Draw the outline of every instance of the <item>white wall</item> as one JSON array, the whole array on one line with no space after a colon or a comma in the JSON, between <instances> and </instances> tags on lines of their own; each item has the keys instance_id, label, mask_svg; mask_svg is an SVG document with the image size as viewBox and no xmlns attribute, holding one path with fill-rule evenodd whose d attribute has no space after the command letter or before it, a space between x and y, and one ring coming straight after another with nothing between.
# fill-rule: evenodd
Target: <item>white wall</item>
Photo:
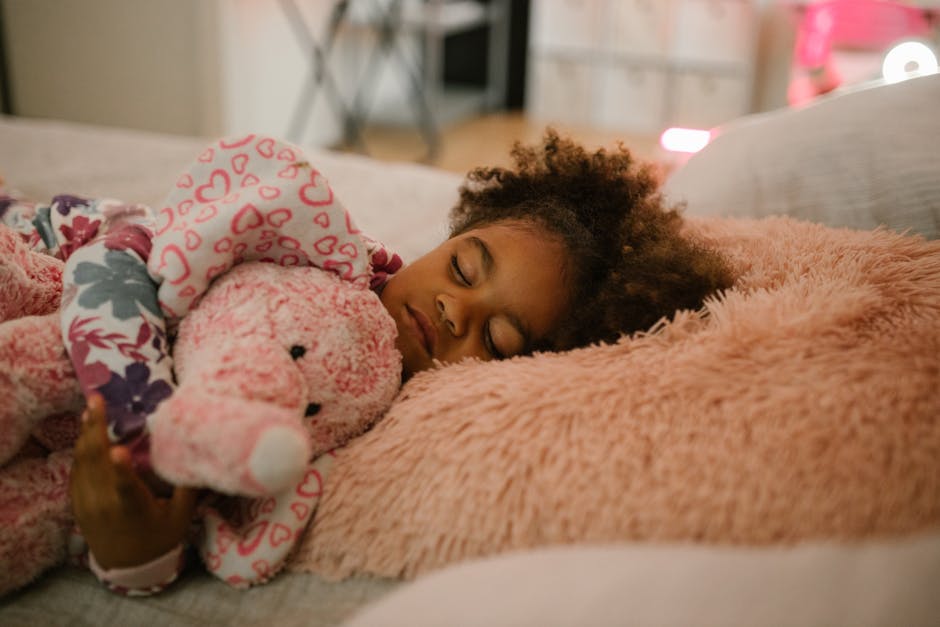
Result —
<instances>
[{"instance_id":1,"label":"white wall","mask_svg":"<svg viewBox=\"0 0 940 627\"><path fill-rule=\"evenodd\" d=\"M217 0L217 15L220 35L219 44L222 109L222 126L226 133L257 132L286 136L304 81L310 70L306 51L295 34L286 14L276 0ZM325 145L337 141L341 133L334 111L322 90L313 103L302 142ZM323 26L330 2L296 2L317 41L321 41ZM338 55L333 55L334 73Z\"/></svg>"},{"instance_id":2,"label":"white wall","mask_svg":"<svg viewBox=\"0 0 940 627\"><path fill-rule=\"evenodd\" d=\"M212 135L260 132L286 136L305 77L310 70L306 54L278 0L3 0L14 109L19 114L190 135ZM785 13L771 0L755 0L762 10L762 39L755 98L759 110L784 105L792 27ZM348 29L331 57L331 71L343 88L347 104L373 42L365 32ZM308 119L301 142L328 146L341 137L338 118L322 90ZM406 79L392 67L385 67L378 79L376 113L404 108ZM331 2L320 0L296 0L315 36L321 40Z\"/></svg>"},{"instance_id":3,"label":"white wall","mask_svg":"<svg viewBox=\"0 0 940 627\"><path fill-rule=\"evenodd\" d=\"M209 136L256 131L284 136L309 66L303 49L277 0L4 0L14 110L18 115L59 119L180 134ZM315 102L303 141L326 145L340 136L336 119L322 93ZM300 2L298 2L318 39L329 2Z\"/></svg>"},{"instance_id":4,"label":"white wall","mask_svg":"<svg viewBox=\"0 0 940 627\"><path fill-rule=\"evenodd\" d=\"M758 51L755 79L754 107L756 111L766 111L787 106L787 88L790 76L790 68L795 40L796 22L795 8L791 5L770 0L758 0L760 20L759 24Z\"/></svg>"},{"instance_id":5,"label":"white wall","mask_svg":"<svg viewBox=\"0 0 940 627\"><path fill-rule=\"evenodd\" d=\"M286 136L307 77L313 71L309 59L311 53L295 32L297 24L291 22L293 14L285 11L278 0L214 0L218 7L222 85L222 126L230 132L252 131ZM365 67L376 45L376 33L357 25L345 22L328 57L329 70L344 107L349 108L352 104ZM377 117L409 118L399 112L408 110L408 78L397 65L385 58L374 76L375 85L370 86L373 100L367 109ZM300 142L318 145L329 145L341 139L340 114L324 83L318 89ZM297 0L295 4L311 36L323 46L332 2ZM398 51L416 55L414 41L398 41ZM369 6L354 5L353 11Z\"/></svg>"},{"instance_id":6,"label":"white wall","mask_svg":"<svg viewBox=\"0 0 940 627\"><path fill-rule=\"evenodd\" d=\"M214 73L203 50L211 48L212 28L205 28L202 3L180 0L5 0L4 9L9 66L14 110L21 115L56 118L185 134L211 133L217 104L205 94L211 90Z\"/></svg>"}]
</instances>

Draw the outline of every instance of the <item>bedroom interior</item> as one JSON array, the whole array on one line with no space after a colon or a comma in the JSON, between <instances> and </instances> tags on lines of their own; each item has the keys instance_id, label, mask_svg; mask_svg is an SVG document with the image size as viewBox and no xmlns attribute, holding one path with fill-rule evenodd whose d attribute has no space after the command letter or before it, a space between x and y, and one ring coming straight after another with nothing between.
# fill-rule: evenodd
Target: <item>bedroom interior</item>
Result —
<instances>
[{"instance_id":1,"label":"bedroom interior","mask_svg":"<svg viewBox=\"0 0 940 627\"><path fill-rule=\"evenodd\" d=\"M85 569L62 563L0 595L0 624L331 625L936 625L940 619L940 286L940 120L935 111L940 98L940 2L874 0L358 0L327 2L304 0L0 0L0 196L43 202L62 192L160 206L186 167L217 137L268 134L291 140L322 173L363 230L412 261L441 240L464 173L477 165L507 165L512 141L538 142L547 123L592 147L626 146L661 169L665 199L683 205L690 233L723 250L735 268L736 286L698 312L685 312L614 344L490 363L463 363L422 374L407 383L381 422L339 451L317 513L285 571L266 584L240 591L193 567L162 595L132 599L109 592ZM13 503L0 503L4 529L19 524ZM0 495L15 488L0 466Z\"/></svg>"}]
</instances>

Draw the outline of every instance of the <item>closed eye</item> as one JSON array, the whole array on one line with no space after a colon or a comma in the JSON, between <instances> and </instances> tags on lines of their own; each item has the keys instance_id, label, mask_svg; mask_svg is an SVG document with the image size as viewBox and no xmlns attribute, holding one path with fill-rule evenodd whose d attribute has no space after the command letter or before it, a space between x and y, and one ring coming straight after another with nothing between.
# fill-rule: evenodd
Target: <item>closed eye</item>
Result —
<instances>
[{"instance_id":1,"label":"closed eye","mask_svg":"<svg viewBox=\"0 0 940 627\"><path fill-rule=\"evenodd\" d=\"M456 278L459 282L465 286L469 287L471 283L467 278L460 266L459 261L457 255L451 255L451 266L454 274Z\"/></svg>"},{"instance_id":2,"label":"closed eye","mask_svg":"<svg viewBox=\"0 0 940 627\"><path fill-rule=\"evenodd\" d=\"M505 358L505 355L495 345L492 335L489 322L487 322L484 329L484 344L486 349L494 359L501 360Z\"/></svg>"}]
</instances>

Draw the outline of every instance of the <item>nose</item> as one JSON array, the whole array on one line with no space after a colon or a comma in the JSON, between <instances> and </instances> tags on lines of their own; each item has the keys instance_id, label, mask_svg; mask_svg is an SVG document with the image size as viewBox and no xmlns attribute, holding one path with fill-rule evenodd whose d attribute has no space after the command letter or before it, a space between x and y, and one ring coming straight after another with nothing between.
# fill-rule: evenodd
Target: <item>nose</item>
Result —
<instances>
[{"instance_id":1,"label":"nose","mask_svg":"<svg viewBox=\"0 0 940 627\"><path fill-rule=\"evenodd\" d=\"M456 337L460 337L466 332L469 322L468 318L470 311L470 303L450 295L444 294L436 296L436 306L440 324L446 326L450 333Z\"/></svg>"}]
</instances>

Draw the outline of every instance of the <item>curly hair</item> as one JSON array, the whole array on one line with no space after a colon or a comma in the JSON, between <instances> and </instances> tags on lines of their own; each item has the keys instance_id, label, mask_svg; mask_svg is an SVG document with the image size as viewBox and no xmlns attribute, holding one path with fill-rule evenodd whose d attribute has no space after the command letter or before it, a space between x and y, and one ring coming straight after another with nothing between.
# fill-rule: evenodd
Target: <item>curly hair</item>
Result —
<instances>
[{"instance_id":1,"label":"curly hair","mask_svg":"<svg viewBox=\"0 0 940 627\"><path fill-rule=\"evenodd\" d=\"M569 311L542 350L566 350L600 341L613 342L621 335L648 329L664 316L672 316L678 309L700 309L706 296L731 286L733 279L723 256L680 234L684 222L676 207L665 207L657 176L651 165L638 163L621 143L614 152L601 149L591 153L549 127L540 146L524 146L517 142L511 152L514 168L482 167L470 172L460 190L460 199L450 214L451 237L485 225L510 220L529 221L544 228L563 243L568 256L565 270L571 290Z\"/></svg>"}]
</instances>

